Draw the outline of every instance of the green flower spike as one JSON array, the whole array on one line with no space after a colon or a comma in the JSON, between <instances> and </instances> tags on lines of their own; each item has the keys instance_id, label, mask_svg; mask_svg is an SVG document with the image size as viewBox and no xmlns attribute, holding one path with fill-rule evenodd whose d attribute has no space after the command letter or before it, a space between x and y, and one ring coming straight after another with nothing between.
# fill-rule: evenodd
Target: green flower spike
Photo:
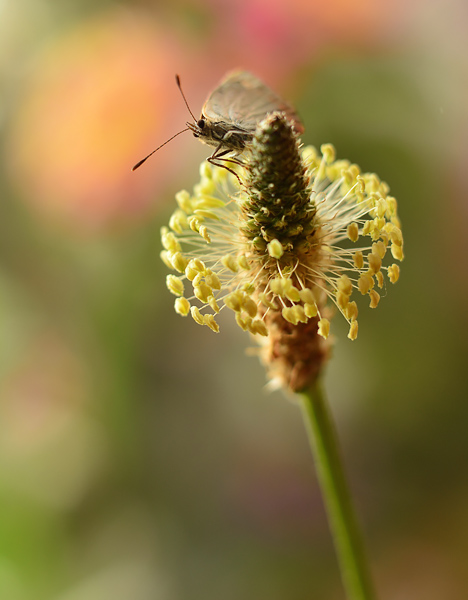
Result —
<instances>
[{"instance_id":1,"label":"green flower spike","mask_svg":"<svg viewBox=\"0 0 468 600\"><path fill-rule=\"evenodd\" d=\"M238 325L255 336L261 342L261 355L273 382L299 392L316 379L328 354L331 316L338 310L349 324L348 339L355 340L358 334L358 308L354 297L367 294L370 308L376 308L387 279L394 284L399 278L399 266L393 262L403 260L403 241L395 198L389 195L389 186L372 173L361 173L360 167L345 160L336 160L334 146L322 145L320 154L313 146L302 149L292 126L279 112L267 116L258 126L251 146L245 156L245 165L236 167L240 181L225 169L201 163L201 179L191 194L184 190L176 194L178 208L170 218L169 227L162 228L163 262L178 274L167 277L168 289L177 296L174 309L183 316L190 314L197 323L219 331L215 316L226 307L234 312Z\"/></svg>"}]
</instances>

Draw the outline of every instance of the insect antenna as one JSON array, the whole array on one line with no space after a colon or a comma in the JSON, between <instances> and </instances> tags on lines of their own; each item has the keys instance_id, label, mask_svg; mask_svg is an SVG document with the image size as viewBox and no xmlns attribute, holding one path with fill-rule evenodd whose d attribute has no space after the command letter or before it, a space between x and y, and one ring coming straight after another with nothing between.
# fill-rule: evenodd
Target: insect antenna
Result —
<instances>
[{"instance_id":1,"label":"insect antenna","mask_svg":"<svg viewBox=\"0 0 468 600\"><path fill-rule=\"evenodd\" d=\"M147 156L138 162L133 166L132 171L134 171L140 167L145 161L161 148L173 139L182 133L189 130L188 126L187 128L184 129L180 131L171 137L158 147L147 155Z\"/></svg>"},{"instance_id":2,"label":"insect antenna","mask_svg":"<svg viewBox=\"0 0 468 600\"><path fill-rule=\"evenodd\" d=\"M179 89L183 98L187 108L195 123L197 122L197 120L194 115L190 108L184 93L181 86L180 78L178 74L176 74L176 82Z\"/></svg>"}]
</instances>

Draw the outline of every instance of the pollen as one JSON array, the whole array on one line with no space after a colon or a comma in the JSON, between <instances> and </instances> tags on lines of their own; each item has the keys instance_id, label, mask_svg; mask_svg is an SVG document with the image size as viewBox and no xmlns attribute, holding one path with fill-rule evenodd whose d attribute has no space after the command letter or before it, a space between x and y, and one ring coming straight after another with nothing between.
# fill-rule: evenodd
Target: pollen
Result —
<instances>
[{"instance_id":1,"label":"pollen","mask_svg":"<svg viewBox=\"0 0 468 600\"><path fill-rule=\"evenodd\" d=\"M398 265L396 264L392 264L388 269L388 276L391 283L395 283L398 281L399 277L400 270Z\"/></svg>"},{"instance_id":2,"label":"pollen","mask_svg":"<svg viewBox=\"0 0 468 600\"><path fill-rule=\"evenodd\" d=\"M350 223L347 228L347 235L349 239L353 242L357 241L359 237L359 228L357 224L358 223Z\"/></svg>"},{"instance_id":3,"label":"pollen","mask_svg":"<svg viewBox=\"0 0 468 600\"><path fill-rule=\"evenodd\" d=\"M378 292L374 289L369 292L370 300L370 308L375 308L377 307L380 300L380 296Z\"/></svg>"},{"instance_id":4,"label":"pollen","mask_svg":"<svg viewBox=\"0 0 468 600\"><path fill-rule=\"evenodd\" d=\"M182 296L184 293L184 282L177 277L173 275L168 275L166 278L167 289L168 288L170 292L177 296Z\"/></svg>"},{"instance_id":5,"label":"pollen","mask_svg":"<svg viewBox=\"0 0 468 600\"><path fill-rule=\"evenodd\" d=\"M175 312L181 315L182 316L187 316L190 311L190 304L186 298L180 297L175 300L174 306Z\"/></svg>"},{"instance_id":6,"label":"pollen","mask_svg":"<svg viewBox=\"0 0 468 600\"><path fill-rule=\"evenodd\" d=\"M359 270L362 269L364 265L364 260L363 253L360 251L356 251L353 257L354 265L358 271Z\"/></svg>"},{"instance_id":7,"label":"pollen","mask_svg":"<svg viewBox=\"0 0 468 600\"><path fill-rule=\"evenodd\" d=\"M268 252L270 256L274 258L279 259L283 256L284 252L284 249L281 243L277 239L273 239L267 246Z\"/></svg>"},{"instance_id":8,"label":"pollen","mask_svg":"<svg viewBox=\"0 0 468 600\"><path fill-rule=\"evenodd\" d=\"M357 339L358 333L358 323L357 321L353 321L352 323L351 321L349 332L347 337L351 340L353 341Z\"/></svg>"},{"instance_id":9,"label":"pollen","mask_svg":"<svg viewBox=\"0 0 468 600\"><path fill-rule=\"evenodd\" d=\"M329 335L330 329L330 322L328 319L324 318L318 322L318 334L321 336L325 339L327 339Z\"/></svg>"}]
</instances>

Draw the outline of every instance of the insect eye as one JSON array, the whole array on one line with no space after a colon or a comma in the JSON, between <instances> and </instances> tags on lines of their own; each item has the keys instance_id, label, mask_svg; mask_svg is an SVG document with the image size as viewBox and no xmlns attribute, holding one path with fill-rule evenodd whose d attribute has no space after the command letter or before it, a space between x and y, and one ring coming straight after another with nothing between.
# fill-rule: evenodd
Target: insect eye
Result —
<instances>
[{"instance_id":1,"label":"insect eye","mask_svg":"<svg viewBox=\"0 0 468 600\"><path fill-rule=\"evenodd\" d=\"M205 126L205 121L204 119L200 119L199 121L198 119L197 126L201 129L203 129Z\"/></svg>"}]
</instances>

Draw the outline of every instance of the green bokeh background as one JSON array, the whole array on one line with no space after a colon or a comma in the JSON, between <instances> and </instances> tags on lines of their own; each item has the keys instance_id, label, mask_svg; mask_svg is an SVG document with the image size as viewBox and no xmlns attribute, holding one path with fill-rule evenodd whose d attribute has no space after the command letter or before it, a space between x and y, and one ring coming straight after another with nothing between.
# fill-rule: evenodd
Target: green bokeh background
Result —
<instances>
[{"instance_id":1,"label":"green bokeh background","mask_svg":"<svg viewBox=\"0 0 468 600\"><path fill-rule=\"evenodd\" d=\"M137 219L109 221L89 231L39 209L22 190L10 161L14 124L35 69L35 56L47 41L119 6L109 3L41 3L38 21L35 2L0 2L5 37L1 51L1 125L3 164L0 179L0 596L6 600L238 600L344 599L344 595L299 409L279 392L264 392L265 375L257 360L244 352L251 342L228 318L222 318L219 336L175 315L165 284L166 269L159 260L159 230L173 210L175 191L197 182L197 165L207 152L189 139L167 153L178 167ZM464 29L468 12L462 1L434 1L395 8L397 16L381 36L329 36L316 48L284 48L285 61L291 55L291 68L281 72L275 87L288 89L306 125L305 143L334 143L338 153L388 182L398 202L406 245L400 280L375 310L361 310L359 339L353 343L346 339L346 323L332 322L337 343L325 379L381 599L465 600L468 583L468 440L466 222L467 213L468 51ZM160 4L126 2L126 9L175 31L188 45L206 40L230 4L203 2ZM254 62L258 76L273 70L267 54ZM206 62L198 66L212 86L219 76ZM235 56L216 58L216 69L227 70ZM203 83L192 94L201 98L207 93ZM157 160L145 168L158 171Z\"/></svg>"}]
</instances>

